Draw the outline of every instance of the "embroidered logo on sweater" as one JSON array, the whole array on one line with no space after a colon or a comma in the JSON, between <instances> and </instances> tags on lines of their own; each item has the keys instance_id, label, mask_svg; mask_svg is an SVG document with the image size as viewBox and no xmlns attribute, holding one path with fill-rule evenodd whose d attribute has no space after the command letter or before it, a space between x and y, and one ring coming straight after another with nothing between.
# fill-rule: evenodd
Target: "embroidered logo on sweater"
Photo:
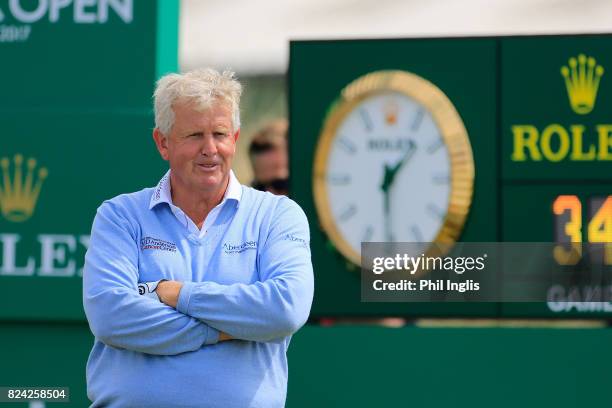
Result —
<instances>
[{"instance_id":1,"label":"embroidered logo on sweater","mask_svg":"<svg viewBox=\"0 0 612 408\"><path fill-rule=\"evenodd\" d=\"M284 236L284 240L295 242L301 246L304 247L308 247L309 245L308 241L304 239L294 236L296 235L291 234L287 234Z\"/></svg>"},{"instance_id":2,"label":"embroidered logo on sweater","mask_svg":"<svg viewBox=\"0 0 612 408\"><path fill-rule=\"evenodd\" d=\"M238 244L231 244L226 242L223 245L224 252L228 254L235 253L240 253L246 251L246 250L257 249L257 242L255 241L245 241L245 242Z\"/></svg>"},{"instance_id":3,"label":"embroidered logo on sweater","mask_svg":"<svg viewBox=\"0 0 612 408\"><path fill-rule=\"evenodd\" d=\"M171 242L147 236L142 238L140 242L141 244L141 250L160 250L172 252L176 252L177 248L175 244Z\"/></svg>"},{"instance_id":4,"label":"embroidered logo on sweater","mask_svg":"<svg viewBox=\"0 0 612 408\"><path fill-rule=\"evenodd\" d=\"M156 187L154 191L154 201L159 201L161 197L161 193L162 191L165 187L165 185L168 181L168 177L166 174L160 181Z\"/></svg>"}]
</instances>

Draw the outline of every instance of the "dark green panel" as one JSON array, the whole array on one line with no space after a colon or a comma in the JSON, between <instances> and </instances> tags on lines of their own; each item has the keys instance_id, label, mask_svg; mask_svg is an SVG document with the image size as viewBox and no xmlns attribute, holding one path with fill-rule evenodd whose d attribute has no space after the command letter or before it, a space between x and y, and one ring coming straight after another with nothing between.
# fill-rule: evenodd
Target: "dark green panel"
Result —
<instances>
[{"instance_id":1,"label":"dark green panel","mask_svg":"<svg viewBox=\"0 0 612 408\"><path fill-rule=\"evenodd\" d=\"M414 73L432 82L446 94L458 111L467 129L473 149L476 171L475 189L472 207L461 238L466 241L497 241L497 166L495 158L497 153L496 132L496 42L492 39L468 39L462 40L424 39L411 40L292 42L290 48L289 84L290 88L290 137L292 197L297 200L305 211L311 223L311 243L315 273L316 296L312 311L313 316L348 315L458 315L485 316L495 314L497 306L493 304L457 304L453 305L431 304L377 304L360 302L359 271L348 264L333 247L319 227L312 194L312 169L314 153L326 112L344 86L360 76L372 71L387 69L399 69Z\"/></svg>"},{"instance_id":2,"label":"dark green panel","mask_svg":"<svg viewBox=\"0 0 612 408\"><path fill-rule=\"evenodd\" d=\"M612 142L606 153L601 153L597 125L612 125L612 36L552 36L551 37L501 38L501 102L503 142L503 178L515 180L574 180L592 179L612 181ZM600 78L592 112L581 114L574 111L569 101L568 92L561 71L563 66L569 67L569 59L581 55L595 58L595 67L602 66L604 76ZM512 126L530 125L538 132L535 148L542 159L537 161L531 150L514 148ZM582 147L573 154L573 148L579 149L572 137L572 125L580 127ZM567 155L563 155L564 149L561 143L562 138L569 142ZM589 157L589 148L592 144L595 157ZM551 137L548 143L545 134L550 132ZM589 86L594 80L583 82ZM593 89L586 85L580 89ZM525 157L518 156L523 150ZM600 154L604 155L606 159L602 161ZM550 126L557 125L563 129Z\"/></svg>"},{"instance_id":3,"label":"dark green panel","mask_svg":"<svg viewBox=\"0 0 612 408\"><path fill-rule=\"evenodd\" d=\"M2 364L0 371L0 382L1 386L34 387L70 387L70 403L45 403L45 407L88 407L91 403L87 398L85 372L86 362L93 343L93 338L87 325L82 323L69 324L65 323L52 324L48 323L39 323L35 325L22 323L10 323L2 322L0 326L0 357ZM28 403L7 403L6 406L18 408L29 407Z\"/></svg>"},{"instance_id":4,"label":"dark green panel","mask_svg":"<svg viewBox=\"0 0 612 408\"><path fill-rule=\"evenodd\" d=\"M611 398L607 392L608 371L612 358L608 345L612 340L612 331L607 329L427 329L417 328L389 329L373 327L335 327L325 328L306 326L294 336L288 352L289 372L287 407L338 406L366 407L381 406L478 407L554 406L563 408L581 406L608 406ZM85 367L93 339L86 324L38 324L0 323L0 338L0 383L4 386L68 386L71 392L71 403L46 403L48 407L84 407L89 405L86 395ZM26 403L16 403L9 406L28 407Z\"/></svg>"},{"instance_id":5,"label":"dark green panel","mask_svg":"<svg viewBox=\"0 0 612 408\"><path fill-rule=\"evenodd\" d=\"M503 188L503 241L528 241L555 242L555 234L552 207L555 198L560 195L577 195L582 204L583 241L587 241L586 231L589 217L588 199L595 196L604 197L610 194L611 172L612 167L606 150L602 151L597 127L612 124L612 84L608 67L612 67L612 59L609 52L612 46L612 36L556 36L554 37L516 38L502 39L502 88L503 176L506 184ZM563 66L570 68L569 58L577 58L579 68L579 54L586 56L588 69L588 56L595 59L595 68L601 66L603 71L591 111L579 113L572 106L561 70ZM604 304L578 304L566 303L564 307L552 307L547 304L503 304L501 310L502 315L510 317L528 317L532 316L586 318L609 316L611 312L602 312ZM512 125L530 125L537 131L536 148L541 157L540 161L535 160L531 150L525 148L523 160L517 159ZM551 138L549 154L545 154L546 146L542 136L555 125L556 129ZM561 142L563 136L570 143L567 155L562 158L553 156L562 149ZM583 145L581 150L577 148L574 137L579 138ZM591 81L585 80L585 89L592 90ZM595 151L590 158L589 148ZM581 135L573 136L574 129ZM550 151L555 161L551 161Z\"/></svg>"},{"instance_id":6,"label":"dark green panel","mask_svg":"<svg viewBox=\"0 0 612 408\"><path fill-rule=\"evenodd\" d=\"M313 231L313 256L317 278L317 295L313 309L314 315L337 314L448 314L464 313L463 306L448 308L437 305L386 305L358 304L358 273L349 274L350 268L329 242L319 227L312 198L311 177L313 155L326 112L342 88L360 75L382 69L401 69L415 73L431 81L443 90L457 108L467 128L474 153L476 178L474 198L461 241L504 241L547 242L554 241L551 200L559 194L575 194L586 200L590 194L608 196L605 185L612 182L612 98L612 83L610 77L612 37L608 35L586 35L582 36L561 36L345 41L295 42L291 44L290 77L291 137L293 194L308 213ZM488 305L479 311L497 309L507 316L552 316L544 305ZM516 148L512 129L520 125L524 131L535 132L534 148ZM561 72L564 66L568 67L568 86ZM498 202L501 188L505 188L503 202ZM576 71L572 72L571 57L576 59ZM579 78L583 61L585 74ZM599 314L574 314L592 317ZM503 140L498 147L496 135ZM520 126L514 133L520 135Z\"/></svg>"},{"instance_id":7,"label":"dark green panel","mask_svg":"<svg viewBox=\"0 0 612 408\"><path fill-rule=\"evenodd\" d=\"M328 329L315 327L302 330L295 338L289 350L289 381L287 407L335 406L340 407L545 407L607 406L612 401L607 390L608 367L612 360L607 344L612 340L612 331L605 329L576 330L566 329L396 329L343 327ZM313 358L312 350L316 350L317 356Z\"/></svg>"},{"instance_id":8,"label":"dark green panel","mask_svg":"<svg viewBox=\"0 0 612 408\"><path fill-rule=\"evenodd\" d=\"M2 2L0 6L4 19L0 24L6 32L8 26L20 30L28 30L29 34L23 40L9 42L6 36L0 43L2 62L0 66L0 86L3 94L0 110L19 110L48 109L52 110L133 109L149 108L152 89L156 73L156 33L157 1L135 0L130 12L118 12L112 7L105 9L104 4L130 4L125 1L112 2L97 0L81 9L75 5L87 2L72 2L54 15L52 5L59 2L23 0L18 2ZM11 7L13 3L19 4L35 21L22 21ZM41 11L39 17L36 12L39 6Z\"/></svg>"}]
</instances>

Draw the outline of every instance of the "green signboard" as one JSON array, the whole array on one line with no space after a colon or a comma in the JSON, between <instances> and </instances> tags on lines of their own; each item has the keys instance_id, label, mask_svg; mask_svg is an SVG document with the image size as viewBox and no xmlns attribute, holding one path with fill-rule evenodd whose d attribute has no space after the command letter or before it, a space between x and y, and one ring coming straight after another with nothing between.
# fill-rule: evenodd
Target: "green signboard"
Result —
<instances>
[{"instance_id":1,"label":"green signboard","mask_svg":"<svg viewBox=\"0 0 612 408\"><path fill-rule=\"evenodd\" d=\"M314 316L385 315L424 316L526 316L593 317L609 314L612 305L599 302L581 303L590 300L574 296L553 299L545 304L480 304L365 303L360 301L359 241L472 242L612 242L612 200L610 196L612 149L612 82L605 73L612 64L610 35L586 36L561 36L325 41L294 41L290 48L290 135L292 194L308 214L311 224L317 291L313 312ZM457 148L463 138L468 140L469 148Z\"/></svg>"},{"instance_id":2,"label":"green signboard","mask_svg":"<svg viewBox=\"0 0 612 408\"><path fill-rule=\"evenodd\" d=\"M158 75L177 68L178 2L173 0L28 1L24 0L0 3L0 49L4 61L0 68L0 86L3 91L0 113L3 130L0 154L0 285L4 294L0 299L0 319L17 320L33 319L83 320L81 280L85 252L88 246L91 225L96 209L104 200L119 194L154 185L164 172L164 164L159 157L150 138L153 125L151 96Z\"/></svg>"}]
</instances>

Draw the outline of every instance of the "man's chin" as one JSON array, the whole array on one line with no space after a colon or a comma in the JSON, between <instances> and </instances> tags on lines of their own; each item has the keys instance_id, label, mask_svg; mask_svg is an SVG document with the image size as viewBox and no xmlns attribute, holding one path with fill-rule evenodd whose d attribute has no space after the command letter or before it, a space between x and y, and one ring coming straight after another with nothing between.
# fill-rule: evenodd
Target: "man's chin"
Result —
<instances>
[{"instance_id":1,"label":"man's chin","mask_svg":"<svg viewBox=\"0 0 612 408\"><path fill-rule=\"evenodd\" d=\"M216 191L224 187L223 184L223 178L221 174L214 174L216 175L205 176L199 177L197 181L197 186L199 190L204 191Z\"/></svg>"}]
</instances>

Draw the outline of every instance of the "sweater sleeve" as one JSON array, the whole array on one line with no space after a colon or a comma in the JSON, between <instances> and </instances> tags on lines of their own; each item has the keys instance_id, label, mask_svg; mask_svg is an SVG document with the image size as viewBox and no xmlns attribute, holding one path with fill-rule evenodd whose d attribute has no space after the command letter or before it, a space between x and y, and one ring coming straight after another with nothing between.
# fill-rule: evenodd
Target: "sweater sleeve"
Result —
<instances>
[{"instance_id":1,"label":"sweater sleeve","mask_svg":"<svg viewBox=\"0 0 612 408\"><path fill-rule=\"evenodd\" d=\"M227 285L210 282L185 282L180 292L177 309L204 322L217 329L239 339L264 342L286 337L297 331L307 320L312 302L314 289L313 274L309 244L309 233L308 224L305 214L297 204L286 198L282 198L276 208L267 238L259 255L260 281L250 284L239 283Z\"/></svg>"},{"instance_id":2,"label":"sweater sleeve","mask_svg":"<svg viewBox=\"0 0 612 408\"><path fill-rule=\"evenodd\" d=\"M153 299L138 294L138 248L136 235L128 221L114 204L106 202L98 210L93 224L90 245L86 255L83 279L83 300L85 312L92 332L96 338L107 345L149 354L164 355L173 355L196 350L206 344L217 343L219 335L218 331L199 321Z\"/></svg>"}]
</instances>

